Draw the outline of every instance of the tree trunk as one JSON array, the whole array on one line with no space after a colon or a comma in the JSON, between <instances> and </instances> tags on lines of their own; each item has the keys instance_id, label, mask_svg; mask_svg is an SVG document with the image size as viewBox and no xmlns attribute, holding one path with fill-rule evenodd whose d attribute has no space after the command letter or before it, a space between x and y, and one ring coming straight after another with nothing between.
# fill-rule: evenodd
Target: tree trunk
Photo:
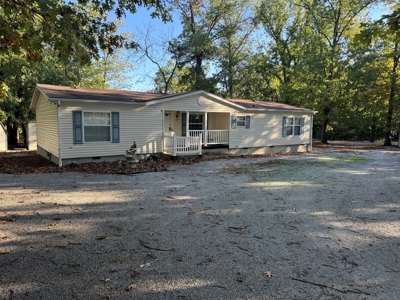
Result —
<instances>
[{"instance_id":1,"label":"tree trunk","mask_svg":"<svg viewBox=\"0 0 400 300\"><path fill-rule=\"evenodd\" d=\"M374 142L375 140L376 125L372 125L371 128L369 140L369 142Z\"/></svg>"},{"instance_id":2,"label":"tree trunk","mask_svg":"<svg viewBox=\"0 0 400 300\"><path fill-rule=\"evenodd\" d=\"M18 122L12 122L9 118L6 123L8 136L8 143L9 149L10 149L18 144Z\"/></svg>"},{"instance_id":3,"label":"tree trunk","mask_svg":"<svg viewBox=\"0 0 400 300\"><path fill-rule=\"evenodd\" d=\"M327 138L327 128L329 121L329 116L330 108L325 108L323 112L324 118L324 120L321 132L321 142L325 144L327 144L328 143Z\"/></svg>"},{"instance_id":4,"label":"tree trunk","mask_svg":"<svg viewBox=\"0 0 400 300\"><path fill-rule=\"evenodd\" d=\"M24 141L24 145L23 146L27 148L28 146L27 135L27 131L26 124L22 123L21 125L22 133Z\"/></svg>"},{"instance_id":5,"label":"tree trunk","mask_svg":"<svg viewBox=\"0 0 400 300\"><path fill-rule=\"evenodd\" d=\"M388 110L386 119L385 132L385 139L383 147L384 146L391 146L390 134L392 122L393 111L396 92L397 74L397 69L399 61L400 56L395 55L393 58L393 65L391 77L391 82L389 99L388 104ZM395 54L397 51L397 43L395 46Z\"/></svg>"}]
</instances>

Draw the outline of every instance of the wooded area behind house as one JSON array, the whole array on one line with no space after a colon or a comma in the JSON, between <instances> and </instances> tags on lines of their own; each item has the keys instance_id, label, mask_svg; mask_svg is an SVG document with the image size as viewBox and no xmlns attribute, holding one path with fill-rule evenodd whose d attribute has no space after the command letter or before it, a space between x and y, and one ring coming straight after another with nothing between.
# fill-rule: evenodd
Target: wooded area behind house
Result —
<instances>
[{"instance_id":1,"label":"wooded area behind house","mask_svg":"<svg viewBox=\"0 0 400 300\"><path fill-rule=\"evenodd\" d=\"M69 3L59 0L0 0L0 120L7 128L9 146L18 145L18 133L24 135L27 122L35 117L28 107L36 83L89 87L125 89L135 87L131 75L138 57L147 60L156 66L157 72L152 75L153 83L149 90L159 93L173 93L200 89L228 98L281 102L318 111L314 119L314 136L326 143L328 139L367 140L384 139L384 145L391 145L391 135L398 130L400 103L398 89L399 78L400 6L396 1L368 0L288 0L220 0L150 1L128 0L118 4L104 0L95 1L83 0ZM140 34L119 32L120 19L128 13L135 13L140 5L147 7L152 17L163 18L167 27L172 15L179 16L183 31L176 36L160 38L158 33L145 28ZM386 15L372 16L373 11L388 11ZM108 19L108 12L113 12L118 18L113 21Z\"/></svg>"}]
</instances>

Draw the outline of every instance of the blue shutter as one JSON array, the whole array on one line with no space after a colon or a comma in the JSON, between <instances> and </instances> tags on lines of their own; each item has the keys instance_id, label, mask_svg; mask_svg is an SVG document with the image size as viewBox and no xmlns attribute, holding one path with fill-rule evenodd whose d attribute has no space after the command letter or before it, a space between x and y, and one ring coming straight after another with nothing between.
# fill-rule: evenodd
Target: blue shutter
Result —
<instances>
[{"instance_id":1,"label":"blue shutter","mask_svg":"<svg viewBox=\"0 0 400 300\"><path fill-rule=\"evenodd\" d=\"M82 115L82 111L73 111L73 143L76 144L83 144L83 132Z\"/></svg>"},{"instance_id":2,"label":"blue shutter","mask_svg":"<svg viewBox=\"0 0 400 300\"><path fill-rule=\"evenodd\" d=\"M245 121L245 128L248 129L250 128L250 116L246 116Z\"/></svg>"},{"instance_id":3,"label":"blue shutter","mask_svg":"<svg viewBox=\"0 0 400 300\"><path fill-rule=\"evenodd\" d=\"M119 122L120 124L119 117L119 112L111 112L112 134L112 143L119 143L120 141L120 127Z\"/></svg>"},{"instance_id":4,"label":"blue shutter","mask_svg":"<svg viewBox=\"0 0 400 300\"><path fill-rule=\"evenodd\" d=\"M286 137L287 133L286 128L286 117L283 117L282 120L282 137Z\"/></svg>"},{"instance_id":5,"label":"blue shutter","mask_svg":"<svg viewBox=\"0 0 400 300\"><path fill-rule=\"evenodd\" d=\"M231 128L234 129L236 128L236 116L232 115L231 118Z\"/></svg>"},{"instance_id":6,"label":"blue shutter","mask_svg":"<svg viewBox=\"0 0 400 300\"><path fill-rule=\"evenodd\" d=\"M187 126L186 122L187 116L186 118L187 114L186 113L182 113L182 134L180 135L185 136L186 136L186 130Z\"/></svg>"},{"instance_id":7,"label":"blue shutter","mask_svg":"<svg viewBox=\"0 0 400 300\"><path fill-rule=\"evenodd\" d=\"M303 135L304 133L304 118L301 118L300 121L300 135Z\"/></svg>"}]
</instances>

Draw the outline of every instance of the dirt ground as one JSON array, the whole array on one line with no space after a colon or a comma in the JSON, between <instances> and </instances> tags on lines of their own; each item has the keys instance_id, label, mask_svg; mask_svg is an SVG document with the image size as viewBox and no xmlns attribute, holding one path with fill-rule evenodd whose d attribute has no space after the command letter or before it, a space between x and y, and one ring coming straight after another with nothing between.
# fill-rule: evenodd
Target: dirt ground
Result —
<instances>
[{"instance_id":1,"label":"dirt ground","mask_svg":"<svg viewBox=\"0 0 400 300\"><path fill-rule=\"evenodd\" d=\"M43 172L44 166L38 165L28 174L0 174L0 299L324 299L400 299L400 293L400 169L400 149L396 147L387 148L365 143L333 143L328 146L317 145L312 153L300 155L245 157L224 159L216 157L194 164L173 164L163 167L168 171L143 173L133 175L111 174L90 174L81 170ZM8 164L3 159L2 168Z\"/></svg>"}]
</instances>

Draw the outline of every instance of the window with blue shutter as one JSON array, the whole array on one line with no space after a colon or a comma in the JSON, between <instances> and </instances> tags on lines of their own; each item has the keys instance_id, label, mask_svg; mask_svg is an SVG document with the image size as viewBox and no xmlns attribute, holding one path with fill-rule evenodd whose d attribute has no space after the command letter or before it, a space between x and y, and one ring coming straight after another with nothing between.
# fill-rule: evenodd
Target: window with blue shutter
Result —
<instances>
[{"instance_id":1,"label":"window with blue shutter","mask_svg":"<svg viewBox=\"0 0 400 300\"><path fill-rule=\"evenodd\" d=\"M286 137L287 133L286 124L286 117L283 117L282 120L282 137Z\"/></svg>"},{"instance_id":2,"label":"window with blue shutter","mask_svg":"<svg viewBox=\"0 0 400 300\"><path fill-rule=\"evenodd\" d=\"M73 143L76 144L82 144L83 142L83 130L82 115L82 111L73 111Z\"/></svg>"},{"instance_id":3,"label":"window with blue shutter","mask_svg":"<svg viewBox=\"0 0 400 300\"><path fill-rule=\"evenodd\" d=\"M111 112L112 121L112 143L119 143L120 141L120 123L119 112Z\"/></svg>"}]
</instances>

